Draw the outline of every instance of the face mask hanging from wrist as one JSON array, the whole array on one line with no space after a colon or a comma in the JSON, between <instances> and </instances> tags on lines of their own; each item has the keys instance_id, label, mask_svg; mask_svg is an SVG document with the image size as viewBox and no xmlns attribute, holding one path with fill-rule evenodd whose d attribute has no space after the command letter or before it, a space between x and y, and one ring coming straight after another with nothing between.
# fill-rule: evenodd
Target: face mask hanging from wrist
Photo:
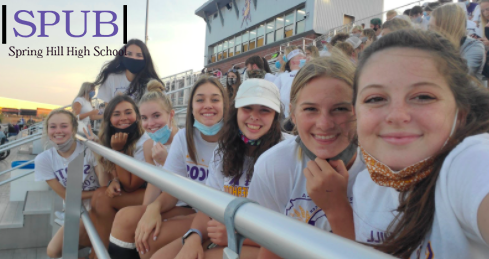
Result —
<instances>
[{"instance_id":1,"label":"face mask hanging from wrist","mask_svg":"<svg viewBox=\"0 0 489 259\"><path fill-rule=\"evenodd\" d=\"M334 157L332 158L326 159L326 161L334 160L339 160L343 161L343 162L346 167L356 153L357 151L357 146L356 144L352 142L347 148ZM302 149L304 153L310 160L314 161L317 157L313 152L309 150L301 140L299 136L297 136L296 141Z\"/></svg>"},{"instance_id":2,"label":"face mask hanging from wrist","mask_svg":"<svg viewBox=\"0 0 489 259\"><path fill-rule=\"evenodd\" d=\"M241 130L239 130L238 134L242 141L246 144L252 146L257 146L261 144L261 139L253 140L252 140L248 138L243 134Z\"/></svg>"},{"instance_id":3,"label":"face mask hanging from wrist","mask_svg":"<svg viewBox=\"0 0 489 259\"><path fill-rule=\"evenodd\" d=\"M204 125L198 121L196 120L195 119L193 126L198 129L201 133L207 136L212 136L216 135L220 131L223 126L223 120L222 120L215 124L211 126L208 126Z\"/></svg>"},{"instance_id":4,"label":"face mask hanging from wrist","mask_svg":"<svg viewBox=\"0 0 489 259\"><path fill-rule=\"evenodd\" d=\"M167 143L170 137L172 132L171 130L171 126L168 126L168 124L166 125L155 132L153 133L147 132L147 133L152 140L159 143L163 144Z\"/></svg>"},{"instance_id":5,"label":"face mask hanging from wrist","mask_svg":"<svg viewBox=\"0 0 489 259\"><path fill-rule=\"evenodd\" d=\"M71 138L66 141L66 142L61 144L57 144L51 140L48 141L51 143L51 144L57 151L66 152L70 149L74 141L74 138Z\"/></svg>"}]
</instances>

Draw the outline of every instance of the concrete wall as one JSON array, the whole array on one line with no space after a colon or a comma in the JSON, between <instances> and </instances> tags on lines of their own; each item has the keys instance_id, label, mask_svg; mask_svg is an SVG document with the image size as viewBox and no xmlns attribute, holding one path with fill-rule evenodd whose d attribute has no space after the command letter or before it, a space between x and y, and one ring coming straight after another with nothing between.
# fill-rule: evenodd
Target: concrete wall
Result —
<instances>
[{"instance_id":1,"label":"concrete wall","mask_svg":"<svg viewBox=\"0 0 489 259\"><path fill-rule=\"evenodd\" d=\"M379 14L383 13L384 0L326 0L315 0L314 17L314 23L313 28L316 33L323 34L336 27L343 26L343 19L344 15L354 16L356 21L362 19L368 21L364 22L367 29L369 26L368 19L364 19ZM380 14L379 18L382 17Z\"/></svg>"}]
</instances>

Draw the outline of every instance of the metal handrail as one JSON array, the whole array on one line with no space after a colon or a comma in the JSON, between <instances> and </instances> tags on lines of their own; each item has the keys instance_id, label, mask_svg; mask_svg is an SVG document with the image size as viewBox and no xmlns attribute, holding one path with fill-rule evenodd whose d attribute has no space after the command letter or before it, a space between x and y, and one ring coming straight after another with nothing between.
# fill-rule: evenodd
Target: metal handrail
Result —
<instances>
[{"instance_id":1,"label":"metal handrail","mask_svg":"<svg viewBox=\"0 0 489 259\"><path fill-rule=\"evenodd\" d=\"M235 228L238 232L270 250L280 256L286 258L394 258L371 248L308 225L255 204L247 203L238 210L235 215ZM78 139L82 141L93 152L101 154L107 159L177 198L185 202L196 209L219 221L224 222L224 213L226 208L236 197L214 189L181 176L140 161L121 153L120 153L77 135ZM308 238L296 238L299 235Z\"/></svg>"},{"instance_id":2,"label":"metal handrail","mask_svg":"<svg viewBox=\"0 0 489 259\"><path fill-rule=\"evenodd\" d=\"M4 171L0 172L0 176L7 173L19 168L20 168L26 165L31 164L35 162L35 160L31 160L29 161L24 163L12 168L8 169Z\"/></svg>"},{"instance_id":3,"label":"metal handrail","mask_svg":"<svg viewBox=\"0 0 489 259\"><path fill-rule=\"evenodd\" d=\"M28 143L32 142L36 140L41 139L41 134L39 134L32 138L28 138L20 139L13 142L17 142L13 145L9 145L5 147L0 148L0 153L25 144Z\"/></svg>"},{"instance_id":4,"label":"metal handrail","mask_svg":"<svg viewBox=\"0 0 489 259\"><path fill-rule=\"evenodd\" d=\"M0 186L4 185L5 184L16 180L26 176L35 172L34 170L27 172L23 174L17 176L6 180L1 182L0 181Z\"/></svg>"},{"instance_id":5,"label":"metal handrail","mask_svg":"<svg viewBox=\"0 0 489 259\"><path fill-rule=\"evenodd\" d=\"M91 220L85 207L84 206L80 207L82 208L81 218L90 240L93 248L98 258L103 259L110 259L110 257L108 253L93 224Z\"/></svg>"},{"instance_id":6,"label":"metal handrail","mask_svg":"<svg viewBox=\"0 0 489 259\"><path fill-rule=\"evenodd\" d=\"M43 132L38 133L40 132L34 134L24 137L25 138L20 138L7 143L3 145L2 144L2 148L8 147L9 146L14 145L19 142L23 140L30 139L36 137L43 134L41 133Z\"/></svg>"}]
</instances>

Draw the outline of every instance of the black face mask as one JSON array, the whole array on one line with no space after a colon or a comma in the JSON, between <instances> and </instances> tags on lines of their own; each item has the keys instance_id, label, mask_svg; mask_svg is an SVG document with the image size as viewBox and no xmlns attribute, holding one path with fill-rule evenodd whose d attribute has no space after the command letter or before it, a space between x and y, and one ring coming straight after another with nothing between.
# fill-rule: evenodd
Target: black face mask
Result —
<instances>
[{"instance_id":1,"label":"black face mask","mask_svg":"<svg viewBox=\"0 0 489 259\"><path fill-rule=\"evenodd\" d=\"M145 66L145 60L139 60L127 57L123 57L122 63L127 70L128 70L133 74L137 74L142 71Z\"/></svg>"},{"instance_id":2,"label":"black face mask","mask_svg":"<svg viewBox=\"0 0 489 259\"><path fill-rule=\"evenodd\" d=\"M227 78L229 86L230 85L234 85L236 83L237 79L238 78Z\"/></svg>"},{"instance_id":3,"label":"black face mask","mask_svg":"<svg viewBox=\"0 0 489 259\"><path fill-rule=\"evenodd\" d=\"M128 127L123 129L121 129L117 128L112 125L110 126L114 129L114 133L120 133L118 132L127 133L129 135L134 134L138 127L138 124L136 120L135 122Z\"/></svg>"},{"instance_id":4,"label":"black face mask","mask_svg":"<svg viewBox=\"0 0 489 259\"><path fill-rule=\"evenodd\" d=\"M342 160L345 166L349 163L355 154L357 150L357 145L353 143L349 143L351 144L344 150L336 156L325 160L329 162L331 160L335 161L336 160ZM299 136L297 136L296 141L300 146L303 150L306 156L313 161L315 160L317 156L307 148L301 140Z\"/></svg>"}]
</instances>

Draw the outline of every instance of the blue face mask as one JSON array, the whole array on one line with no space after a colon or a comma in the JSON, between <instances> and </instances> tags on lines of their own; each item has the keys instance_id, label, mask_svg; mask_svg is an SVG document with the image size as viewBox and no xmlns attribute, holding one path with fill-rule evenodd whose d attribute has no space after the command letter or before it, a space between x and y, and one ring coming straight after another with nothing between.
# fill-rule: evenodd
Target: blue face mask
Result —
<instances>
[{"instance_id":1,"label":"blue face mask","mask_svg":"<svg viewBox=\"0 0 489 259\"><path fill-rule=\"evenodd\" d=\"M428 21L430 20L431 16L426 15L424 18Z\"/></svg>"},{"instance_id":2,"label":"blue face mask","mask_svg":"<svg viewBox=\"0 0 489 259\"><path fill-rule=\"evenodd\" d=\"M152 140L156 142L163 144L167 143L169 138L170 138L172 132L169 126L167 125L166 125L153 133L147 132L147 133Z\"/></svg>"},{"instance_id":3,"label":"blue face mask","mask_svg":"<svg viewBox=\"0 0 489 259\"><path fill-rule=\"evenodd\" d=\"M300 62L299 67L302 68L306 63L306 59L301 59Z\"/></svg>"},{"instance_id":4,"label":"blue face mask","mask_svg":"<svg viewBox=\"0 0 489 259\"><path fill-rule=\"evenodd\" d=\"M213 136L217 134L221 129L223 126L223 120L217 123L212 126L208 126L204 125L196 120L195 119L193 126L198 129L201 133L207 136Z\"/></svg>"},{"instance_id":5,"label":"blue face mask","mask_svg":"<svg viewBox=\"0 0 489 259\"><path fill-rule=\"evenodd\" d=\"M287 60L286 56L283 56L283 61L286 62L287 62Z\"/></svg>"},{"instance_id":6,"label":"blue face mask","mask_svg":"<svg viewBox=\"0 0 489 259\"><path fill-rule=\"evenodd\" d=\"M95 95L95 91L91 91L90 93L89 91L89 98L92 99Z\"/></svg>"},{"instance_id":7,"label":"blue face mask","mask_svg":"<svg viewBox=\"0 0 489 259\"><path fill-rule=\"evenodd\" d=\"M275 62L275 67L278 69L280 69L281 65L282 64L278 61Z\"/></svg>"}]
</instances>

